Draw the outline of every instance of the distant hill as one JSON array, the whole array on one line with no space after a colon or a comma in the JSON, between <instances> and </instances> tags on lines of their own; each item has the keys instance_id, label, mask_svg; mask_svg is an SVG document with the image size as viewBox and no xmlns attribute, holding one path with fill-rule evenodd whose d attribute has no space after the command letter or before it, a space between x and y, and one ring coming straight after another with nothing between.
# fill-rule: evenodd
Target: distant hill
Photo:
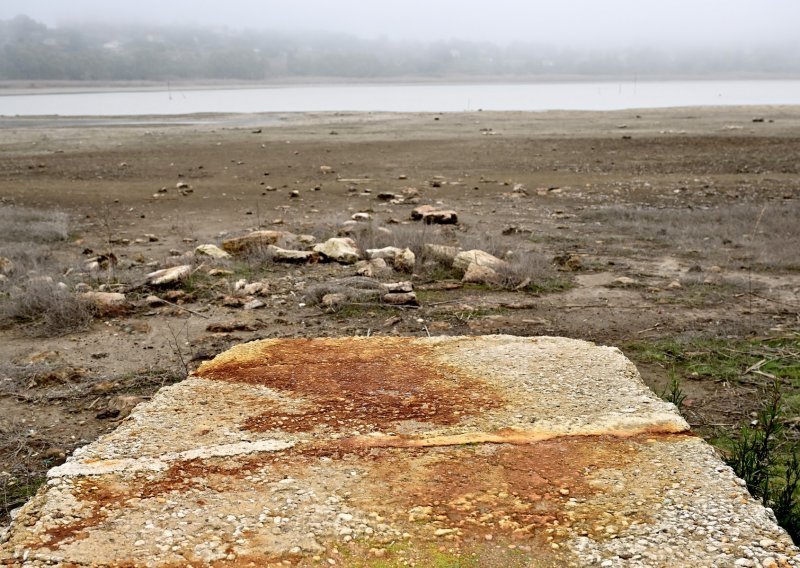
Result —
<instances>
[{"instance_id":1,"label":"distant hill","mask_svg":"<svg viewBox=\"0 0 800 568\"><path fill-rule=\"evenodd\" d=\"M273 31L235 31L228 29L80 24L51 28L24 15L0 22L0 80L136 81L195 80L233 80L256 81L285 78L324 77L376 79L406 77L525 77L544 75L705 76L711 74L748 74L783 75L800 73L798 50L773 48L726 48L670 52L653 48L606 49L602 46L590 49L569 49L531 43L514 43L505 46L465 41L402 42L387 40L370 40L337 33L295 34Z\"/></svg>"}]
</instances>

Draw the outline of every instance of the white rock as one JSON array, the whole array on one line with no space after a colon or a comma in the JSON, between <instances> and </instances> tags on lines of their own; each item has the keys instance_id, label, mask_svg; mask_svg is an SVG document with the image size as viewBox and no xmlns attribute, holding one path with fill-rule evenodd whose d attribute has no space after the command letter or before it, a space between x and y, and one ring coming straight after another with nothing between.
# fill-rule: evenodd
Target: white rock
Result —
<instances>
[{"instance_id":1,"label":"white rock","mask_svg":"<svg viewBox=\"0 0 800 568\"><path fill-rule=\"evenodd\" d=\"M123 293L101 292L92 291L80 294L81 297L89 301L95 305L102 308L121 307L126 304L126 297Z\"/></svg>"},{"instance_id":2,"label":"white rock","mask_svg":"<svg viewBox=\"0 0 800 568\"><path fill-rule=\"evenodd\" d=\"M320 254L325 258L331 260L344 264L352 264L358 261L361 256L354 241L348 237L330 238L323 243L318 244L313 247L314 251Z\"/></svg>"},{"instance_id":3,"label":"white rock","mask_svg":"<svg viewBox=\"0 0 800 568\"><path fill-rule=\"evenodd\" d=\"M484 251L477 249L472 250L464 251L457 253L453 260L453 266L459 270L466 271L470 264L475 264L480 267L486 267L496 271L508 267L506 262Z\"/></svg>"},{"instance_id":4,"label":"white rock","mask_svg":"<svg viewBox=\"0 0 800 568\"><path fill-rule=\"evenodd\" d=\"M146 275L147 283L155 286L171 284L184 280L192 273L192 265L180 265L152 272Z\"/></svg>"},{"instance_id":5,"label":"white rock","mask_svg":"<svg viewBox=\"0 0 800 568\"><path fill-rule=\"evenodd\" d=\"M203 256L207 256L218 259L230 258L231 255L227 252L212 244L205 244L195 247L195 254Z\"/></svg>"}]
</instances>

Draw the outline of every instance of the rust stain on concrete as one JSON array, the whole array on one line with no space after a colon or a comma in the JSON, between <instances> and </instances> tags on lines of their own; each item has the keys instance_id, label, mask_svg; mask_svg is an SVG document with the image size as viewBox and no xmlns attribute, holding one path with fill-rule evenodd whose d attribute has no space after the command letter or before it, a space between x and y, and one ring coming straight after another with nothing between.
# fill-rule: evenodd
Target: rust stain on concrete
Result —
<instances>
[{"instance_id":1,"label":"rust stain on concrete","mask_svg":"<svg viewBox=\"0 0 800 568\"><path fill-rule=\"evenodd\" d=\"M441 425L453 425L463 418L501 406L504 399L488 384L436 360L434 348L422 345L410 338L394 338L368 343L342 339L285 341L271 344L245 345L232 356L205 363L196 374L202 378L265 386L308 402L308 409L289 413L274 405L263 412L246 420L242 427L254 431L282 430L288 432L307 432L321 427L338 430L363 429L385 430L400 421L426 422Z\"/></svg>"}]
</instances>

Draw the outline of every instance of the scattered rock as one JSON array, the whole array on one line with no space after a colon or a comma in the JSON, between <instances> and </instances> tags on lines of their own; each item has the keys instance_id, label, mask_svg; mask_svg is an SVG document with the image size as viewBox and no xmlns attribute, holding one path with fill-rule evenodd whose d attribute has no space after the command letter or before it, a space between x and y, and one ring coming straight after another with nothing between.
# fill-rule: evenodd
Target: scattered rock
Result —
<instances>
[{"instance_id":1,"label":"scattered rock","mask_svg":"<svg viewBox=\"0 0 800 568\"><path fill-rule=\"evenodd\" d=\"M388 260L396 270L403 272L412 272L415 266L416 258L413 252L409 248L402 249L398 247L390 247L392 246L379 249L368 249L366 252L367 257L371 259L381 259Z\"/></svg>"},{"instance_id":2,"label":"scattered rock","mask_svg":"<svg viewBox=\"0 0 800 568\"><path fill-rule=\"evenodd\" d=\"M160 306L165 305L165 301L157 296L153 295L148 295L144 301L148 306L152 307L156 307Z\"/></svg>"},{"instance_id":3,"label":"scattered rock","mask_svg":"<svg viewBox=\"0 0 800 568\"><path fill-rule=\"evenodd\" d=\"M463 251L456 254L453 260L453 266L459 270L466 271L471 264L475 264L479 267L485 267L496 271L507 268L508 264L504 261L484 251L477 249L467 251Z\"/></svg>"},{"instance_id":4,"label":"scattered rock","mask_svg":"<svg viewBox=\"0 0 800 568\"><path fill-rule=\"evenodd\" d=\"M408 293L413 291L413 286L412 282L408 281L401 281L403 282L391 283L385 283L381 285L387 292L392 293Z\"/></svg>"},{"instance_id":5,"label":"scattered rock","mask_svg":"<svg viewBox=\"0 0 800 568\"><path fill-rule=\"evenodd\" d=\"M415 292L401 292L397 293L388 293L383 295L381 299L384 303L392 305L403 305L418 306L419 304Z\"/></svg>"},{"instance_id":6,"label":"scattered rock","mask_svg":"<svg viewBox=\"0 0 800 568\"><path fill-rule=\"evenodd\" d=\"M206 331L213 333L229 333L239 331L247 332L256 331L257 328L248 323L240 322L228 322L226 323L218 323L210 324L206 327Z\"/></svg>"},{"instance_id":7,"label":"scattered rock","mask_svg":"<svg viewBox=\"0 0 800 568\"><path fill-rule=\"evenodd\" d=\"M355 243L352 239L344 237L345 238L333 238L329 239L323 243L318 244L313 247L313 250L321 255L324 259L338 262L344 264L352 264L356 262L360 259L360 254Z\"/></svg>"},{"instance_id":8,"label":"scattered rock","mask_svg":"<svg viewBox=\"0 0 800 568\"><path fill-rule=\"evenodd\" d=\"M192 271L192 265L180 265L152 272L146 275L147 283L154 286L164 286L173 284L182 281L191 275Z\"/></svg>"},{"instance_id":9,"label":"scattered rock","mask_svg":"<svg viewBox=\"0 0 800 568\"><path fill-rule=\"evenodd\" d=\"M353 214L351 218L352 220L362 222L367 221L371 221L372 217L369 213L363 212L360 212Z\"/></svg>"},{"instance_id":10,"label":"scattered rock","mask_svg":"<svg viewBox=\"0 0 800 568\"><path fill-rule=\"evenodd\" d=\"M284 249L270 244L267 248L267 252L270 256L273 262L288 263L296 263L300 264L305 263L313 263L319 261L319 253L313 251L291 250Z\"/></svg>"},{"instance_id":11,"label":"scattered rock","mask_svg":"<svg viewBox=\"0 0 800 568\"><path fill-rule=\"evenodd\" d=\"M408 248L404 248L394 259L393 265L395 269L400 272L412 273L416 264L416 255Z\"/></svg>"},{"instance_id":12,"label":"scattered rock","mask_svg":"<svg viewBox=\"0 0 800 568\"><path fill-rule=\"evenodd\" d=\"M49 465L60 465L66 461L66 452L64 449L56 447L51 447L46 450L42 453L41 457L48 462Z\"/></svg>"},{"instance_id":13,"label":"scattered rock","mask_svg":"<svg viewBox=\"0 0 800 568\"><path fill-rule=\"evenodd\" d=\"M341 293L330 293L324 295L321 300L321 304L325 307L331 309L335 309L340 307L346 304L349 299L347 294Z\"/></svg>"},{"instance_id":14,"label":"scattered rock","mask_svg":"<svg viewBox=\"0 0 800 568\"><path fill-rule=\"evenodd\" d=\"M0 274L7 276L13 273L15 266L13 262L9 259L5 257L0 257Z\"/></svg>"},{"instance_id":15,"label":"scattered rock","mask_svg":"<svg viewBox=\"0 0 800 568\"><path fill-rule=\"evenodd\" d=\"M256 282L248 283L244 280L239 280L234 285L234 291L241 294L249 296L258 295L266 295L269 290L269 284L265 282Z\"/></svg>"},{"instance_id":16,"label":"scattered rock","mask_svg":"<svg viewBox=\"0 0 800 568\"><path fill-rule=\"evenodd\" d=\"M438 262L442 262L452 264L456 256L460 251L460 249L456 247L436 244L425 244L423 248L423 255L426 257L430 257Z\"/></svg>"},{"instance_id":17,"label":"scattered rock","mask_svg":"<svg viewBox=\"0 0 800 568\"><path fill-rule=\"evenodd\" d=\"M623 276L617 278L612 281L612 285L620 286L624 287L631 286L635 286L639 284L638 280L628 277Z\"/></svg>"},{"instance_id":18,"label":"scattered rock","mask_svg":"<svg viewBox=\"0 0 800 568\"><path fill-rule=\"evenodd\" d=\"M116 417L121 418L128 416L135 407L142 402L143 402L149 399L147 397L131 395L121 395L113 397L109 402L108 408L116 410Z\"/></svg>"},{"instance_id":19,"label":"scattered rock","mask_svg":"<svg viewBox=\"0 0 800 568\"><path fill-rule=\"evenodd\" d=\"M213 258L218 259L230 258L231 255L227 252L212 244L204 244L196 247L195 250L195 254L203 256L208 256Z\"/></svg>"},{"instance_id":20,"label":"scattered rock","mask_svg":"<svg viewBox=\"0 0 800 568\"><path fill-rule=\"evenodd\" d=\"M423 205L412 210L411 215L411 220L421 220L427 224L458 224L458 217L456 212L452 210L440 210L428 205Z\"/></svg>"},{"instance_id":21,"label":"scattered rock","mask_svg":"<svg viewBox=\"0 0 800 568\"><path fill-rule=\"evenodd\" d=\"M126 310L129 306L126 297L123 293L105 292L92 291L80 294L81 298L86 300L93 304L95 308L103 314L107 315L110 313L120 313Z\"/></svg>"},{"instance_id":22,"label":"scattered rock","mask_svg":"<svg viewBox=\"0 0 800 568\"><path fill-rule=\"evenodd\" d=\"M390 201L396 199L397 196L393 193L389 192L379 192L376 197L378 200L385 201Z\"/></svg>"},{"instance_id":23,"label":"scattered rock","mask_svg":"<svg viewBox=\"0 0 800 568\"><path fill-rule=\"evenodd\" d=\"M355 265L357 275L372 278L378 276L385 275L391 272L391 269L383 258L375 258L370 260L358 261Z\"/></svg>"},{"instance_id":24,"label":"scattered rock","mask_svg":"<svg viewBox=\"0 0 800 568\"><path fill-rule=\"evenodd\" d=\"M566 272L572 272L581 270L583 266L582 261L579 255L572 253L566 253L554 257L553 262L558 268L558 270Z\"/></svg>"},{"instance_id":25,"label":"scattered rock","mask_svg":"<svg viewBox=\"0 0 800 568\"><path fill-rule=\"evenodd\" d=\"M410 214L412 220L421 220L424 216L424 215L432 212L436 210L434 206L428 205L422 205L412 210L411 215Z\"/></svg>"},{"instance_id":26,"label":"scattered rock","mask_svg":"<svg viewBox=\"0 0 800 568\"><path fill-rule=\"evenodd\" d=\"M258 299L254 299L247 302L242 306L244 310L253 310L265 307L266 303Z\"/></svg>"},{"instance_id":27,"label":"scattered rock","mask_svg":"<svg viewBox=\"0 0 800 568\"><path fill-rule=\"evenodd\" d=\"M319 169L322 174L331 174L335 173L335 171L333 167L326 165L321 165Z\"/></svg>"},{"instance_id":28,"label":"scattered rock","mask_svg":"<svg viewBox=\"0 0 800 568\"><path fill-rule=\"evenodd\" d=\"M494 270L487 266L483 266L473 262L466 267L462 281L466 283L483 284L488 285L500 283L501 279L500 275Z\"/></svg>"},{"instance_id":29,"label":"scattered rock","mask_svg":"<svg viewBox=\"0 0 800 568\"><path fill-rule=\"evenodd\" d=\"M245 301L243 298L234 296L224 296L221 300L221 304L226 307L234 307L236 308L244 306Z\"/></svg>"},{"instance_id":30,"label":"scattered rock","mask_svg":"<svg viewBox=\"0 0 800 568\"><path fill-rule=\"evenodd\" d=\"M227 252L234 255L241 254L246 254L266 248L267 246L276 244L279 240L285 236L285 232L277 231L264 230L252 232L243 236L227 239L222 242L222 249Z\"/></svg>"}]
</instances>

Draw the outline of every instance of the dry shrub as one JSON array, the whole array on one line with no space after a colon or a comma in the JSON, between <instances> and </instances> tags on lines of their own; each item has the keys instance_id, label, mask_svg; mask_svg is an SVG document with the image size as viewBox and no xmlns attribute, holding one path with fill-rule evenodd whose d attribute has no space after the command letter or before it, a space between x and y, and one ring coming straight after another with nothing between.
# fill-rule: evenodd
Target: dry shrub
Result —
<instances>
[{"instance_id":1,"label":"dry shrub","mask_svg":"<svg viewBox=\"0 0 800 568\"><path fill-rule=\"evenodd\" d=\"M460 236L460 248L467 250L479 249L504 260L506 264L501 268L495 270L500 276L500 286L509 289L514 289L519 287L542 291L550 291L565 288L569 283L567 277L557 272L549 257L542 253L521 247L515 240L493 235L486 234L478 237L467 235Z\"/></svg>"},{"instance_id":2,"label":"dry shrub","mask_svg":"<svg viewBox=\"0 0 800 568\"><path fill-rule=\"evenodd\" d=\"M14 328L25 335L43 337L61 335L88 328L95 312L92 303L72 293L61 284L48 277L39 277L29 280L23 284L12 287L0 305L0 325Z\"/></svg>"}]
</instances>

